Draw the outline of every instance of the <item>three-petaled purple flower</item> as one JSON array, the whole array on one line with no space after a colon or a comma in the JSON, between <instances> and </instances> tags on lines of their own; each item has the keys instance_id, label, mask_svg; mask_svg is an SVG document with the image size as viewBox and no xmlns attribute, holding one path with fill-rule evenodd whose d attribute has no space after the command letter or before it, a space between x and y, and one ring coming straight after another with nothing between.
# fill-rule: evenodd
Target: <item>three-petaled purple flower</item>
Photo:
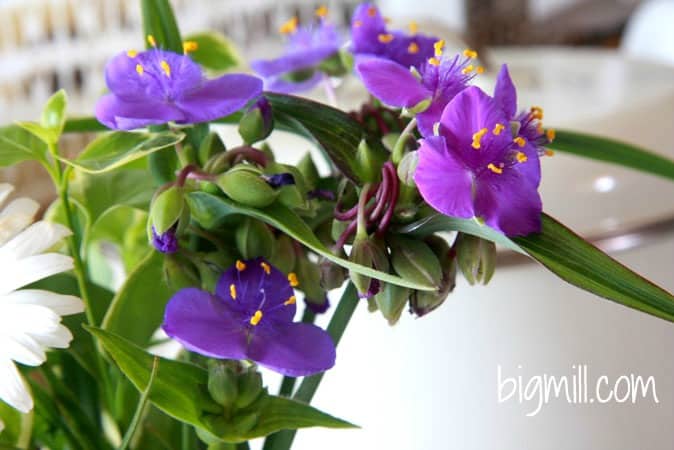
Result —
<instances>
[{"instance_id":1,"label":"three-petaled purple flower","mask_svg":"<svg viewBox=\"0 0 674 450\"><path fill-rule=\"evenodd\" d=\"M376 6L370 3L365 3L358 6L354 12L351 22L351 50L358 60L365 57L377 57L393 61L401 65L406 69L413 67L418 68L429 58L433 56L434 49L433 45L439 38L417 33L417 27L415 23L410 24L410 35L400 31L390 31L386 25L386 21Z\"/></svg>"},{"instance_id":2,"label":"three-petaled purple flower","mask_svg":"<svg viewBox=\"0 0 674 450\"><path fill-rule=\"evenodd\" d=\"M427 137L420 142L419 161L414 178L422 197L434 208L445 215L462 218L477 218L493 228L509 236L518 236L540 231L542 203L537 190L540 180L540 165L537 151L534 146L528 146L525 138L511 131L510 116L500 107L503 103L492 98L476 87L468 87L454 97L446 107L441 118L437 136Z\"/></svg>"},{"instance_id":3,"label":"three-petaled purple flower","mask_svg":"<svg viewBox=\"0 0 674 450\"><path fill-rule=\"evenodd\" d=\"M264 78L265 90L283 93L291 93L309 90L318 84L325 77L320 70L316 70L323 61L337 54L341 43L341 38L334 25L325 19L326 9L316 13L319 17L318 24L298 27L298 18L292 18L281 27L281 32L289 36L284 55L278 58L267 60L256 60L251 63L252 69Z\"/></svg>"},{"instance_id":4,"label":"three-petaled purple flower","mask_svg":"<svg viewBox=\"0 0 674 450\"><path fill-rule=\"evenodd\" d=\"M185 124L210 121L230 114L242 108L250 101L262 93L262 81L255 77L243 74L228 74L215 79L209 80L204 77L200 66L187 56L156 48L141 52L130 51L121 53L111 59L105 69L106 83L111 93L101 97L96 106L96 118L109 128L127 130L170 122Z\"/></svg>"},{"instance_id":5,"label":"three-petaled purple flower","mask_svg":"<svg viewBox=\"0 0 674 450\"><path fill-rule=\"evenodd\" d=\"M457 55L452 58L443 57L444 41L440 40L434 43L434 55L419 66L418 72L414 73L397 63L381 58L373 58L358 62L356 68L368 91L383 102L391 106L413 109L416 107L422 110L416 114L420 132L425 136L432 136L434 123L438 122L446 105L460 92L467 87L467 83L477 74L484 70L479 66L475 66L471 61L478 56L474 50L465 50L462 55Z\"/></svg>"},{"instance_id":6,"label":"three-petaled purple flower","mask_svg":"<svg viewBox=\"0 0 674 450\"><path fill-rule=\"evenodd\" d=\"M293 322L296 309L293 287L297 282L295 274L286 276L263 259L240 261L221 275L214 294L195 288L183 289L175 294L166 307L163 330L190 350L210 357L241 360L248 359L282 374L292 376L305 376L330 369L335 363L335 347L329 335L323 329L311 324Z\"/></svg>"}]
</instances>

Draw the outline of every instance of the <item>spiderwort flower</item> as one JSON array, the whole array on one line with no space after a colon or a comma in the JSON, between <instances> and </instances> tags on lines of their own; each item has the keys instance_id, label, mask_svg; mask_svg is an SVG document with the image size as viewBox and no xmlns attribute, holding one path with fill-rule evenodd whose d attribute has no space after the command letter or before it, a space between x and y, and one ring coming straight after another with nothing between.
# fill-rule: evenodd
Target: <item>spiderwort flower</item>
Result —
<instances>
[{"instance_id":1,"label":"spiderwort flower","mask_svg":"<svg viewBox=\"0 0 674 450\"><path fill-rule=\"evenodd\" d=\"M288 93L305 91L313 88L323 79L323 75L320 71L316 70L322 62L337 54L341 43L341 38L334 25L326 19L327 10L324 6L316 11L319 23L301 27L296 16L280 27L280 33L288 36L285 53L281 57L268 60L257 60L250 63L253 70L263 77L266 90L275 92Z\"/></svg>"},{"instance_id":2,"label":"spiderwort flower","mask_svg":"<svg viewBox=\"0 0 674 450\"><path fill-rule=\"evenodd\" d=\"M210 357L241 360L250 359L270 369L289 376L304 376L327 370L333 366L335 361L335 348L330 336L316 325L292 322L296 309L293 287L297 285L297 278L292 274L287 276L261 258L239 262L222 274L214 294L194 288L184 289L176 293L166 307L163 330L190 350Z\"/></svg>"},{"instance_id":3,"label":"spiderwort flower","mask_svg":"<svg viewBox=\"0 0 674 450\"><path fill-rule=\"evenodd\" d=\"M433 56L433 44L438 40L436 37L419 34L418 27L415 22L410 23L410 35L400 31L390 31L386 25L386 21L376 6L370 3L365 3L358 6L354 12L351 23L351 50L358 60L367 57L377 57L393 61L401 65L406 69L412 67L419 68L429 58Z\"/></svg>"},{"instance_id":4,"label":"spiderwort flower","mask_svg":"<svg viewBox=\"0 0 674 450\"><path fill-rule=\"evenodd\" d=\"M440 40L434 43L434 55L424 62L416 73L392 61L380 58L367 59L358 63L356 68L369 92L388 105L410 109L416 113L420 132L425 136L432 135L433 126L440 118L445 107L454 96L466 88L468 82L478 73L483 73L483 68L472 63L473 59L477 57L477 53L469 49L465 50L462 55L457 55L452 58L443 57L445 41Z\"/></svg>"},{"instance_id":5,"label":"spiderwort flower","mask_svg":"<svg viewBox=\"0 0 674 450\"><path fill-rule=\"evenodd\" d=\"M474 217L509 236L517 236L539 231L541 226L541 200L537 190L540 179L538 155L535 151L527 153L526 143L518 136L511 133L507 116L496 101L476 87L468 87L454 97L443 112L436 135L422 139L419 151L419 161L415 175L415 181L422 196L432 207L445 215L462 218Z\"/></svg>"},{"instance_id":6,"label":"spiderwort flower","mask_svg":"<svg viewBox=\"0 0 674 450\"><path fill-rule=\"evenodd\" d=\"M158 234L154 226L152 228L152 244L159 252L167 254L172 254L177 252L179 247L178 240L175 233L175 227L171 228L162 234Z\"/></svg>"},{"instance_id":7,"label":"spiderwort flower","mask_svg":"<svg viewBox=\"0 0 674 450\"><path fill-rule=\"evenodd\" d=\"M105 72L107 85L111 93L101 97L96 106L96 117L103 124L114 129L128 130L171 121L183 124L204 122L228 115L244 107L248 102L261 94L262 82L256 77L243 74L229 74L210 80L205 78L199 65L190 59L187 54L182 55L157 48L142 52L129 51L118 54L108 62ZM155 39L148 37L149 42L153 43ZM186 51L192 47L186 45Z\"/></svg>"}]
</instances>

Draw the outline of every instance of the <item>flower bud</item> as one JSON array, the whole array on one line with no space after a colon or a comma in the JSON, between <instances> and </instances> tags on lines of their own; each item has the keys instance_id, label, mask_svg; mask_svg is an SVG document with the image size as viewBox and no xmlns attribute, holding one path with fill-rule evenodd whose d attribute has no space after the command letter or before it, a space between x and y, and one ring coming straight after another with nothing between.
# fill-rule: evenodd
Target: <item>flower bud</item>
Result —
<instances>
[{"instance_id":1,"label":"flower bud","mask_svg":"<svg viewBox=\"0 0 674 450\"><path fill-rule=\"evenodd\" d=\"M383 283L383 289L375 297L376 303L383 316L387 319L389 325L395 325L399 319L410 296L411 290L407 288L402 287L387 283Z\"/></svg>"},{"instance_id":2,"label":"flower bud","mask_svg":"<svg viewBox=\"0 0 674 450\"><path fill-rule=\"evenodd\" d=\"M478 237L463 233L459 233L454 244L454 249L457 255L458 266L468 282L473 286L476 282L486 285L490 280L493 275L495 269L496 255L496 248L494 243Z\"/></svg>"},{"instance_id":3,"label":"flower bud","mask_svg":"<svg viewBox=\"0 0 674 450\"><path fill-rule=\"evenodd\" d=\"M199 279L196 272L191 264L187 261L175 255L167 255L163 261L163 270L164 280L169 287L173 290L178 290L183 288L195 286L199 285Z\"/></svg>"},{"instance_id":4,"label":"flower bud","mask_svg":"<svg viewBox=\"0 0 674 450\"><path fill-rule=\"evenodd\" d=\"M273 129L273 117L271 105L265 97L261 97L243 116L240 121L238 131L246 145L250 145L256 142L266 139L271 133Z\"/></svg>"},{"instance_id":5,"label":"flower bud","mask_svg":"<svg viewBox=\"0 0 674 450\"><path fill-rule=\"evenodd\" d=\"M321 276L320 279L320 283L323 288L328 291L338 288L343 284L347 276L347 270L324 257L319 258L319 268ZM340 249L341 256L344 256L342 251Z\"/></svg>"},{"instance_id":6,"label":"flower bud","mask_svg":"<svg viewBox=\"0 0 674 450\"><path fill-rule=\"evenodd\" d=\"M234 404L238 394L238 382L237 377L232 368L220 362L213 361L209 361L208 391L213 399L219 404L227 408Z\"/></svg>"},{"instance_id":7,"label":"flower bud","mask_svg":"<svg viewBox=\"0 0 674 450\"><path fill-rule=\"evenodd\" d=\"M267 259L271 258L274 251L275 243L273 234L269 227L264 223L256 219L246 218L240 226L235 230L235 240L237 248L243 259L253 259L259 257L263 257Z\"/></svg>"},{"instance_id":8,"label":"flower bud","mask_svg":"<svg viewBox=\"0 0 674 450\"><path fill-rule=\"evenodd\" d=\"M421 101L415 105L409 108L403 108L401 115L408 117L413 117L422 112L426 111L432 103L432 98L428 98Z\"/></svg>"},{"instance_id":9,"label":"flower bud","mask_svg":"<svg viewBox=\"0 0 674 450\"><path fill-rule=\"evenodd\" d=\"M254 171L244 166L240 165L233 168L217 178L216 183L228 197L235 201L245 205L260 208L265 207L273 203L279 193L274 189Z\"/></svg>"},{"instance_id":10,"label":"flower bud","mask_svg":"<svg viewBox=\"0 0 674 450\"><path fill-rule=\"evenodd\" d=\"M251 413L238 415L232 418L231 424L231 428L230 432L235 435L244 435L254 428L257 424L260 416L259 413Z\"/></svg>"},{"instance_id":11,"label":"flower bud","mask_svg":"<svg viewBox=\"0 0 674 450\"><path fill-rule=\"evenodd\" d=\"M432 236L426 239L426 243L437 256L442 272L442 277L439 288L436 292L420 291L415 291L410 299L410 307L413 312L420 317L432 311L441 305L450 293L454 290L456 283L457 264L455 251L449 247L445 240L437 236Z\"/></svg>"},{"instance_id":12,"label":"flower bud","mask_svg":"<svg viewBox=\"0 0 674 450\"><path fill-rule=\"evenodd\" d=\"M326 292L321 284L321 274L318 265L311 262L305 254L297 258L297 265L296 269L298 284L297 288L305 293L305 301L308 307L317 313L325 312L329 305Z\"/></svg>"},{"instance_id":13,"label":"flower bud","mask_svg":"<svg viewBox=\"0 0 674 450\"><path fill-rule=\"evenodd\" d=\"M203 140L200 145L198 151L198 159L201 166L206 167L207 163L215 156L226 152L226 147L218 134L214 132L210 132Z\"/></svg>"},{"instance_id":14,"label":"flower bud","mask_svg":"<svg viewBox=\"0 0 674 450\"><path fill-rule=\"evenodd\" d=\"M357 173L363 183L376 182L380 180L382 167L386 157L385 153L373 150L363 138L360 143L356 152Z\"/></svg>"},{"instance_id":15,"label":"flower bud","mask_svg":"<svg viewBox=\"0 0 674 450\"><path fill-rule=\"evenodd\" d=\"M269 262L275 267L279 269L282 272L287 274L294 270L296 265L296 255L294 245L292 239L283 233L276 238L276 247L271 258L269 258Z\"/></svg>"},{"instance_id":16,"label":"flower bud","mask_svg":"<svg viewBox=\"0 0 674 450\"><path fill-rule=\"evenodd\" d=\"M182 167L184 167L188 165L197 163L198 158L197 157L197 151L193 146L189 144L185 144L182 148L178 149L177 153L178 159Z\"/></svg>"},{"instance_id":17,"label":"flower bud","mask_svg":"<svg viewBox=\"0 0 674 450\"><path fill-rule=\"evenodd\" d=\"M245 372L238 377L238 395L234 404L236 409L243 409L250 405L262 395L264 391L263 388L262 376L257 370L255 366L251 367Z\"/></svg>"},{"instance_id":18,"label":"flower bud","mask_svg":"<svg viewBox=\"0 0 674 450\"><path fill-rule=\"evenodd\" d=\"M296 167L302 175L309 189L315 188L320 178L320 176L313 160L310 153L307 153L299 162Z\"/></svg>"},{"instance_id":19,"label":"flower bud","mask_svg":"<svg viewBox=\"0 0 674 450\"><path fill-rule=\"evenodd\" d=\"M389 272L389 262L384 243L378 239L369 237L362 239L355 239L349 258L352 262L384 272ZM378 293L380 286L379 280L368 277L353 271L349 271L349 276L356 288L358 293L361 298L369 298Z\"/></svg>"},{"instance_id":20,"label":"flower bud","mask_svg":"<svg viewBox=\"0 0 674 450\"><path fill-rule=\"evenodd\" d=\"M150 207L150 223L156 234L161 236L174 226L180 217L185 207L182 188L177 186L172 186L157 195L154 199Z\"/></svg>"},{"instance_id":21,"label":"flower bud","mask_svg":"<svg viewBox=\"0 0 674 450\"><path fill-rule=\"evenodd\" d=\"M209 253L200 253L196 259L195 264L199 272L202 289L213 292L218 281L224 271L235 263L236 257L233 252L223 249L219 249L218 251Z\"/></svg>"},{"instance_id":22,"label":"flower bud","mask_svg":"<svg viewBox=\"0 0 674 450\"><path fill-rule=\"evenodd\" d=\"M430 286L439 286L442 276L440 264L437 257L429 247L422 241L397 236L391 239L390 245L391 249L391 261L395 272L405 279Z\"/></svg>"},{"instance_id":23,"label":"flower bud","mask_svg":"<svg viewBox=\"0 0 674 450\"><path fill-rule=\"evenodd\" d=\"M397 170L397 174L401 182L405 185L411 187L415 187L414 175L419 161L419 156L417 151L413 151L405 154L398 165Z\"/></svg>"}]
</instances>

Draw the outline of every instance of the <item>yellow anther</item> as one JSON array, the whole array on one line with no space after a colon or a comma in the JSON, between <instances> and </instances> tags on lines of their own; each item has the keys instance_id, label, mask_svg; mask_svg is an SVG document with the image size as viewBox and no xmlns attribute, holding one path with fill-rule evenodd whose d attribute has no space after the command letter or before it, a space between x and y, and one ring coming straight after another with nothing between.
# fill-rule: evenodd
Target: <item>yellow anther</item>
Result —
<instances>
[{"instance_id":1,"label":"yellow anther","mask_svg":"<svg viewBox=\"0 0 674 450\"><path fill-rule=\"evenodd\" d=\"M545 153L544 151L545 156L549 156L550 157L554 156L555 152L553 150L547 149L546 148Z\"/></svg>"},{"instance_id":2,"label":"yellow anther","mask_svg":"<svg viewBox=\"0 0 674 450\"><path fill-rule=\"evenodd\" d=\"M439 66L440 64L440 60L437 58L433 57L428 59L428 63L434 66Z\"/></svg>"},{"instance_id":3,"label":"yellow anther","mask_svg":"<svg viewBox=\"0 0 674 450\"><path fill-rule=\"evenodd\" d=\"M475 59L473 58L477 58L478 54L477 52L471 49L466 49L463 51L463 55L468 58Z\"/></svg>"},{"instance_id":4,"label":"yellow anther","mask_svg":"<svg viewBox=\"0 0 674 450\"><path fill-rule=\"evenodd\" d=\"M270 265L265 262L261 262L260 265L263 269L266 274L269 275L271 271L271 269Z\"/></svg>"},{"instance_id":5,"label":"yellow anther","mask_svg":"<svg viewBox=\"0 0 674 450\"><path fill-rule=\"evenodd\" d=\"M290 272L292 273L289 273L287 278L289 282L292 287L296 287L299 286L299 282L297 276L294 272Z\"/></svg>"},{"instance_id":6,"label":"yellow anther","mask_svg":"<svg viewBox=\"0 0 674 450\"><path fill-rule=\"evenodd\" d=\"M328 6L322 5L316 9L315 12L316 16L320 18L324 18L328 15L329 11L327 7Z\"/></svg>"},{"instance_id":7,"label":"yellow anther","mask_svg":"<svg viewBox=\"0 0 674 450\"><path fill-rule=\"evenodd\" d=\"M471 64L462 69L461 73L465 75L468 74L474 70L474 66Z\"/></svg>"},{"instance_id":8,"label":"yellow anther","mask_svg":"<svg viewBox=\"0 0 674 450\"><path fill-rule=\"evenodd\" d=\"M372 6L368 8L367 11L368 16L373 17L375 17L377 14L377 8Z\"/></svg>"},{"instance_id":9,"label":"yellow anther","mask_svg":"<svg viewBox=\"0 0 674 450\"><path fill-rule=\"evenodd\" d=\"M298 23L298 19L297 17L293 17L286 22L279 28L279 32L282 34L290 34L294 33L297 29Z\"/></svg>"},{"instance_id":10,"label":"yellow anther","mask_svg":"<svg viewBox=\"0 0 674 450\"><path fill-rule=\"evenodd\" d=\"M186 41L184 42L183 43L183 50L184 54L185 54L196 51L198 48L198 43L195 41Z\"/></svg>"},{"instance_id":11,"label":"yellow anther","mask_svg":"<svg viewBox=\"0 0 674 450\"><path fill-rule=\"evenodd\" d=\"M138 52L136 50L130 49L132 50L128 50L126 53L129 58L135 58L137 56Z\"/></svg>"},{"instance_id":12,"label":"yellow anther","mask_svg":"<svg viewBox=\"0 0 674 450\"><path fill-rule=\"evenodd\" d=\"M503 170L502 168L498 167L492 163L491 163L489 164L488 164L487 168L496 174L502 174Z\"/></svg>"},{"instance_id":13,"label":"yellow anther","mask_svg":"<svg viewBox=\"0 0 674 450\"><path fill-rule=\"evenodd\" d=\"M419 52L419 47L417 43L415 42L411 42L408 47L407 49L408 53L413 54L415 54Z\"/></svg>"},{"instance_id":14,"label":"yellow anther","mask_svg":"<svg viewBox=\"0 0 674 450\"><path fill-rule=\"evenodd\" d=\"M289 297L289 299L284 302L284 305L288 306L296 303L296 298L293 294L293 296Z\"/></svg>"},{"instance_id":15,"label":"yellow anther","mask_svg":"<svg viewBox=\"0 0 674 450\"><path fill-rule=\"evenodd\" d=\"M445 41L443 40L439 40L434 43L434 53L436 57L438 57L442 56L445 45Z\"/></svg>"},{"instance_id":16,"label":"yellow anther","mask_svg":"<svg viewBox=\"0 0 674 450\"><path fill-rule=\"evenodd\" d=\"M231 283L229 288L230 292L230 295L233 300L236 300L237 296L237 292L235 284Z\"/></svg>"},{"instance_id":17,"label":"yellow anther","mask_svg":"<svg viewBox=\"0 0 674 450\"><path fill-rule=\"evenodd\" d=\"M154 36L150 34L151 35L147 35L147 42L148 42L150 46L155 47L157 46L157 44Z\"/></svg>"},{"instance_id":18,"label":"yellow anther","mask_svg":"<svg viewBox=\"0 0 674 450\"><path fill-rule=\"evenodd\" d=\"M384 20L385 24L390 24L392 23L392 19L388 17L384 17Z\"/></svg>"},{"instance_id":19,"label":"yellow anther","mask_svg":"<svg viewBox=\"0 0 674 450\"><path fill-rule=\"evenodd\" d=\"M543 118L543 109L539 107L535 106L531 108L531 114L534 119L542 120Z\"/></svg>"},{"instance_id":20,"label":"yellow anther","mask_svg":"<svg viewBox=\"0 0 674 450\"><path fill-rule=\"evenodd\" d=\"M523 163L527 161L528 159L527 155L525 153L521 152L517 152L516 157L518 163Z\"/></svg>"},{"instance_id":21,"label":"yellow anther","mask_svg":"<svg viewBox=\"0 0 674 450\"><path fill-rule=\"evenodd\" d=\"M537 125L536 130L538 134L543 134L544 132L544 130L543 126L541 122L540 121Z\"/></svg>"},{"instance_id":22,"label":"yellow anther","mask_svg":"<svg viewBox=\"0 0 674 450\"><path fill-rule=\"evenodd\" d=\"M379 34L378 37L379 42L384 43L390 43L392 40L393 42L394 37L392 34L388 33L384 34Z\"/></svg>"},{"instance_id":23,"label":"yellow anther","mask_svg":"<svg viewBox=\"0 0 674 450\"><path fill-rule=\"evenodd\" d=\"M163 59L160 63L160 67L167 77L170 77L171 75L171 70L169 64L164 60Z\"/></svg>"},{"instance_id":24,"label":"yellow anther","mask_svg":"<svg viewBox=\"0 0 674 450\"><path fill-rule=\"evenodd\" d=\"M493 134L496 135L500 135L500 134L505 128L506 127L502 124L498 123L494 125Z\"/></svg>"},{"instance_id":25,"label":"yellow anther","mask_svg":"<svg viewBox=\"0 0 674 450\"><path fill-rule=\"evenodd\" d=\"M250 324L254 326L258 325L261 320L263 316L263 314L261 310L257 310L251 318L250 320Z\"/></svg>"},{"instance_id":26,"label":"yellow anther","mask_svg":"<svg viewBox=\"0 0 674 450\"><path fill-rule=\"evenodd\" d=\"M137 73L140 75L143 75L144 71L144 69L142 65L141 64L137 64L135 68Z\"/></svg>"},{"instance_id":27,"label":"yellow anther","mask_svg":"<svg viewBox=\"0 0 674 450\"><path fill-rule=\"evenodd\" d=\"M513 139L514 144L515 143L521 148L525 146L526 145L526 141L523 137L519 136Z\"/></svg>"},{"instance_id":28,"label":"yellow anther","mask_svg":"<svg viewBox=\"0 0 674 450\"><path fill-rule=\"evenodd\" d=\"M475 70L477 74L483 74L485 70L483 66L478 66Z\"/></svg>"},{"instance_id":29,"label":"yellow anther","mask_svg":"<svg viewBox=\"0 0 674 450\"><path fill-rule=\"evenodd\" d=\"M411 21L408 26L411 34L416 34L418 31L418 25L415 21Z\"/></svg>"},{"instance_id":30,"label":"yellow anther","mask_svg":"<svg viewBox=\"0 0 674 450\"><path fill-rule=\"evenodd\" d=\"M548 129L546 132L546 136L549 142L555 141L554 140L556 136L556 133L554 129Z\"/></svg>"},{"instance_id":31,"label":"yellow anther","mask_svg":"<svg viewBox=\"0 0 674 450\"><path fill-rule=\"evenodd\" d=\"M246 265L243 261L239 260L237 260L235 265L237 270L240 272L245 270L247 266Z\"/></svg>"},{"instance_id":32,"label":"yellow anther","mask_svg":"<svg viewBox=\"0 0 674 450\"><path fill-rule=\"evenodd\" d=\"M478 131L474 133L472 137L473 141L472 142L472 147L477 150L481 148L481 140L484 135L488 132L488 128L483 128Z\"/></svg>"},{"instance_id":33,"label":"yellow anther","mask_svg":"<svg viewBox=\"0 0 674 450\"><path fill-rule=\"evenodd\" d=\"M356 27L361 27L362 25L362 21L358 20L356 20L353 22L353 26Z\"/></svg>"}]
</instances>

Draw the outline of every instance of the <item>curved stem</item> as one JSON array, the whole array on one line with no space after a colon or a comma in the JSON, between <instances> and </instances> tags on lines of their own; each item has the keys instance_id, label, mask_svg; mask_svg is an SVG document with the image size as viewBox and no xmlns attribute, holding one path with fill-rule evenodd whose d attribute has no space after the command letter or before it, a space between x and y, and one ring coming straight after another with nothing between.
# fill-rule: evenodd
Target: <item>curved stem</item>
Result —
<instances>
[{"instance_id":1,"label":"curved stem","mask_svg":"<svg viewBox=\"0 0 674 450\"><path fill-rule=\"evenodd\" d=\"M357 229L356 234L357 238L363 239L367 238L367 217L366 206L368 201L370 197L370 191L372 187L371 183L366 183L363 187L360 195L358 204L357 221Z\"/></svg>"},{"instance_id":2,"label":"curved stem","mask_svg":"<svg viewBox=\"0 0 674 450\"><path fill-rule=\"evenodd\" d=\"M393 163L397 166L404 155L405 150L405 146L408 139L412 134L417 124L416 118L412 118L400 135L394 146L391 159L392 159Z\"/></svg>"},{"instance_id":3,"label":"curved stem","mask_svg":"<svg viewBox=\"0 0 674 450\"><path fill-rule=\"evenodd\" d=\"M129 445L137 429L141 422L145 407L148 401L151 390L159 364L159 357L154 356L152 369L148 383L139 401L133 417L129 426L118 449L119 450L125 450Z\"/></svg>"}]
</instances>

